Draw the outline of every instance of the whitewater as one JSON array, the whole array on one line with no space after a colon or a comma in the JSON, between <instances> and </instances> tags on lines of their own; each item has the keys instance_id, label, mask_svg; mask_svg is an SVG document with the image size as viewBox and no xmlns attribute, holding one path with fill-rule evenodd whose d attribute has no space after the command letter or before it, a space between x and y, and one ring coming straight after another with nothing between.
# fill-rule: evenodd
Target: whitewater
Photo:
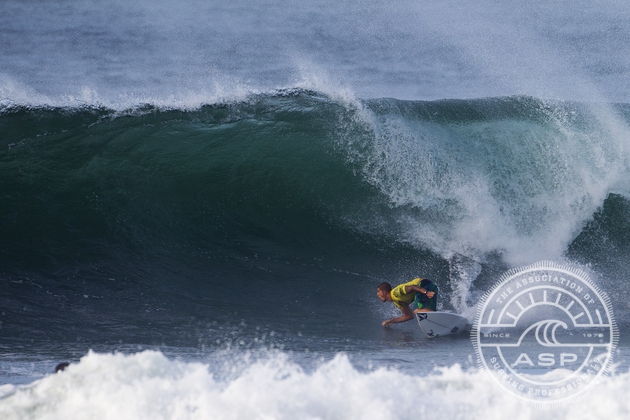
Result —
<instances>
[{"instance_id":1,"label":"whitewater","mask_svg":"<svg viewBox=\"0 0 630 420\"><path fill-rule=\"evenodd\" d=\"M7 2L0 3L0 417L10 419L242 419L446 418L451 419L628 418L630 294L626 288L630 250L630 77L630 13L623 1L557 2L552 5L489 1L466 5L456 2L296 2L117 1ZM508 269L547 260L583 270L611 304L620 334L610 373L578 400L545 410L511 400L481 372L468 334L429 340L412 321L385 330L380 323L400 312L376 299L375 287L384 280L397 285L419 276L431 278L441 290L437 308L475 318L479 300ZM59 362L71 363L65 371L53 373Z\"/></svg>"},{"instance_id":2,"label":"whitewater","mask_svg":"<svg viewBox=\"0 0 630 420\"><path fill-rule=\"evenodd\" d=\"M3 386L0 391L14 400L10 407L0 406L0 413L7 419L33 418L192 419L269 418L279 419L302 418L357 419L365 418L386 419L404 419L424 415L453 419L485 418L492 419L512 418L519 419L537 418L554 419L623 418L630 410L627 401L618 397L628 385L628 375L616 376L604 383L585 400L553 411L542 411L509 401L486 384L481 374L463 371L459 365L441 369L424 377L414 376L383 367L369 372L360 372L354 368L346 355L340 354L311 372L305 372L299 365L288 363L284 355L253 363L229 383L217 380L203 364L168 361L161 353L147 351L130 356L88 354L75 366L60 375L51 376L18 390L9 385ZM420 397L427 402L419 404Z\"/></svg>"}]
</instances>

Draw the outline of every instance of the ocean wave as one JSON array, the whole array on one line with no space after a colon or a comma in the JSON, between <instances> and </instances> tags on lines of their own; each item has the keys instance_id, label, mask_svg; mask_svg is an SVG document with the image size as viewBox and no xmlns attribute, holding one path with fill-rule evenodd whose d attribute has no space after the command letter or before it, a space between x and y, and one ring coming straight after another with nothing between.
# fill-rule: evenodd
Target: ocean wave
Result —
<instances>
[{"instance_id":1,"label":"ocean wave","mask_svg":"<svg viewBox=\"0 0 630 420\"><path fill-rule=\"evenodd\" d=\"M0 125L5 134L0 145L0 227L0 258L9 292L3 297L6 307L23 315L4 322L4 330L22 336L23 327L59 317L55 309L62 303L84 314L107 307L103 329L127 321L134 305L153 311L170 307L187 314L190 307L212 306L225 313L232 299L225 291L246 285L262 295L272 285L287 285L281 295L287 309L329 307L322 290L427 275L439 282L445 307L463 312L491 274L507 266L544 259L571 259L593 270L593 278L610 286L611 295L623 306L625 292L619 287L630 243L625 234L628 206L627 106L546 101L529 97L434 101L366 100L336 98L316 91L290 89L180 110L147 105L120 111L97 107L57 108L6 105L0 115Z\"/></svg>"}]
</instances>

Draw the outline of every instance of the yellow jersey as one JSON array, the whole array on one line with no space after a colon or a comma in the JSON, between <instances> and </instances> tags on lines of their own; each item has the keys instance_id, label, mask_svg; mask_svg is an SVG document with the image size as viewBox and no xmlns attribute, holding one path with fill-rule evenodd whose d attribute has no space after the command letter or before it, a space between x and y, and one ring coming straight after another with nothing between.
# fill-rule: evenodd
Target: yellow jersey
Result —
<instances>
[{"instance_id":1,"label":"yellow jersey","mask_svg":"<svg viewBox=\"0 0 630 420\"><path fill-rule=\"evenodd\" d=\"M415 290L409 293L405 293L405 286L418 286L422 279L423 278L417 278L405 283L397 286L391 290L391 296L393 302L397 308L402 309L402 307L410 305L414 301L416 294Z\"/></svg>"}]
</instances>

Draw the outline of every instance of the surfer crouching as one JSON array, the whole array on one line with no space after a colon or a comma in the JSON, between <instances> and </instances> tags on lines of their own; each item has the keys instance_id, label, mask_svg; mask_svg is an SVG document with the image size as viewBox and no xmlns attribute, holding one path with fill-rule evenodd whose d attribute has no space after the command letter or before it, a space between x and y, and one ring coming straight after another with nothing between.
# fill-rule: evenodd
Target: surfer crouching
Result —
<instances>
[{"instance_id":1,"label":"surfer crouching","mask_svg":"<svg viewBox=\"0 0 630 420\"><path fill-rule=\"evenodd\" d=\"M377 296L383 302L393 302L395 306L401 310L402 315L396 318L385 320L381 325L387 327L395 323L401 323L412 319L417 312L430 312L436 310L437 294L437 286L428 279L417 278L406 283L399 285L394 288L387 282L381 283L377 288Z\"/></svg>"}]
</instances>

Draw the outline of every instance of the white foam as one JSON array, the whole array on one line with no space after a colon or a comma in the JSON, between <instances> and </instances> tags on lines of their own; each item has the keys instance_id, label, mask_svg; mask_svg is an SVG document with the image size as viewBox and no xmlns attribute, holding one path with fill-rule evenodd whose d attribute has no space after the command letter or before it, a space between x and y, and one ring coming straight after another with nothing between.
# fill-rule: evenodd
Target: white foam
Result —
<instances>
[{"instance_id":1,"label":"white foam","mask_svg":"<svg viewBox=\"0 0 630 420\"><path fill-rule=\"evenodd\" d=\"M90 353L63 372L49 376L0 399L0 417L7 420L20 419L96 419L271 419L486 419L591 419L595 418L622 419L630 415L630 401L625 397L630 381L630 373L607 378L594 388L588 399L545 411L509 401L477 371L464 372L458 364L438 371L426 377L412 376L398 370L381 368L368 372L360 372L353 367L347 356L340 354L310 373L288 361L286 355L281 354L243 366L235 366L240 372L234 378L223 380L213 377L206 365L169 360L162 354L151 350L131 355Z\"/></svg>"},{"instance_id":2,"label":"white foam","mask_svg":"<svg viewBox=\"0 0 630 420\"><path fill-rule=\"evenodd\" d=\"M543 126L536 122L506 120L443 126L399 117L393 112L385 116L373 115L364 119L375 134L370 144L355 145L350 138L346 146L350 161L360 162L365 179L384 193L394 208L401 209L394 226L387 226L405 240L431 249L447 258L459 253L475 260L482 260L488 253L499 251L510 265L523 265L543 259L557 259L562 257L568 246L610 192L617 192L626 185L619 180L627 179L630 157L624 141L629 131L626 124L605 106L594 106L588 121L589 131L577 128L542 102L539 110L531 110L550 119Z\"/></svg>"},{"instance_id":3,"label":"white foam","mask_svg":"<svg viewBox=\"0 0 630 420\"><path fill-rule=\"evenodd\" d=\"M65 93L52 96L46 95L6 74L0 74L0 106L56 107L69 108L88 106L93 107L104 107L117 111L122 111L134 108L146 104L163 108L189 110L197 109L203 105L216 103L245 101L252 95L262 93L238 77L225 74L210 68L207 72L207 80L197 81L195 87L179 87L171 89L167 87L158 92L151 93L132 90L117 92L91 85L80 85L79 87L66 89Z\"/></svg>"},{"instance_id":4,"label":"white foam","mask_svg":"<svg viewBox=\"0 0 630 420\"><path fill-rule=\"evenodd\" d=\"M224 74L215 70L208 70L208 80L200 86L193 88L179 88L173 91L166 88L156 94L139 91L113 92L86 85L66 91L64 95L50 96L39 93L36 89L22 83L7 75L0 74L0 106L55 107L67 108L84 107L103 107L117 111L129 110L145 104L168 109L195 110L206 104L247 101L253 96L266 93L272 95L282 91L300 89L316 91L342 104L356 108L362 105L352 90L329 72L304 58L295 58L295 78L287 85L280 85L273 88L260 89L237 77Z\"/></svg>"}]
</instances>

